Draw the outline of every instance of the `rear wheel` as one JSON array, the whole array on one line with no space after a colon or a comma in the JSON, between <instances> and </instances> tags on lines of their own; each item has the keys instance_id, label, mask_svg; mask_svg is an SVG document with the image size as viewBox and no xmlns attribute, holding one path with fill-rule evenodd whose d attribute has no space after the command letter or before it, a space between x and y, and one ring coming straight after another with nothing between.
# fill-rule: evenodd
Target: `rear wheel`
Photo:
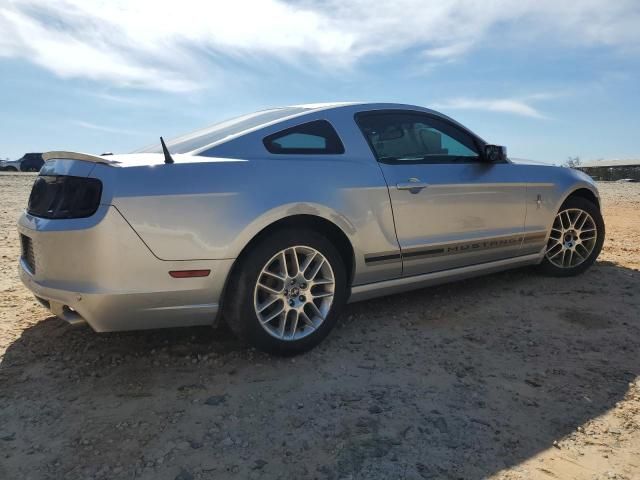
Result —
<instances>
[{"instance_id":1,"label":"rear wheel","mask_svg":"<svg viewBox=\"0 0 640 480\"><path fill-rule=\"evenodd\" d=\"M5 171L16 172L18 171L15 167L11 166L5 168Z\"/></svg>"},{"instance_id":2,"label":"rear wheel","mask_svg":"<svg viewBox=\"0 0 640 480\"><path fill-rule=\"evenodd\" d=\"M547 245L544 259L541 266L544 272L556 276L571 276L579 274L586 270L594 263L600 252L604 241L605 229L603 218L597 205L583 198L577 197L571 197L563 204L554 220Z\"/></svg>"},{"instance_id":3,"label":"rear wheel","mask_svg":"<svg viewBox=\"0 0 640 480\"><path fill-rule=\"evenodd\" d=\"M346 271L343 260L335 247L323 236L311 230L286 229L269 235L262 239L241 258L226 290L225 317L231 328L240 338L263 351L284 355L301 353L312 348L322 341L333 327L346 300Z\"/></svg>"}]
</instances>

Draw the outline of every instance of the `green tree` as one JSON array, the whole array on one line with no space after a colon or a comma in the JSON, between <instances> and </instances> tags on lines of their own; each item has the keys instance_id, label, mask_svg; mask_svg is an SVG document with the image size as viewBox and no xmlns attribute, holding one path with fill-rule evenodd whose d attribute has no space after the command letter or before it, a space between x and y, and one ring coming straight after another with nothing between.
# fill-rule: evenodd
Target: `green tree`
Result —
<instances>
[{"instance_id":1,"label":"green tree","mask_svg":"<svg viewBox=\"0 0 640 480\"><path fill-rule=\"evenodd\" d=\"M581 160L579 156L574 156L576 157L568 157L564 164L564 166L571 168L578 168L581 164Z\"/></svg>"}]
</instances>

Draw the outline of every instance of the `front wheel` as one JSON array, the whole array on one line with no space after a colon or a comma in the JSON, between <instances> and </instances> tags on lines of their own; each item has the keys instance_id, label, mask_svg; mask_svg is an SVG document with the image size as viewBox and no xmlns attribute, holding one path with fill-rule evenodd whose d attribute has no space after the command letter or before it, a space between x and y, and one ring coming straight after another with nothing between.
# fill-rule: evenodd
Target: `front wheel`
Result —
<instances>
[{"instance_id":1,"label":"front wheel","mask_svg":"<svg viewBox=\"0 0 640 480\"><path fill-rule=\"evenodd\" d=\"M576 275L584 272L594 263L600 252L604 241L605 231L604 221L598 206L586 199L578 197L572 197L565 202L555 217L546 248L545 256L541 265L542 270L550 275L563 277Z\"/></svg>"},{"instance_id":2,"label":"front wheel","mask_svg":"<svg viewBox=\"0 0 640 480\"><path fill-rule=\"evenodd\" d=\"M331 242L315 231L288 229L271 234L258 241L240 260L226 290L225 299L225 317L230 327L241 339L266 352L284 355L301 353L312 348L322 341L333 327L346 300L347 286L347 276L343 259Z\"/></svg>"}]
</instances>

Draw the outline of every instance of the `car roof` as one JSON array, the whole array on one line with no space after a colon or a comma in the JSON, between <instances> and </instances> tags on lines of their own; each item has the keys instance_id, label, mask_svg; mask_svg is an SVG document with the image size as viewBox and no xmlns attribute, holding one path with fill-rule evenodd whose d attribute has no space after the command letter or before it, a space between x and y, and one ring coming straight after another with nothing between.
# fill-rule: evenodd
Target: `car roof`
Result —
<instances>
[{"instance_id":1,"label":"car roof","mask_svg":"<svg viewBox=\"0 0 640 480\"><path fill-rule=\"evenodd\" d=\"M293 108L300 108L308 110L300 114L300 116L322 110L329 110L355 106L359 107L363 110L414 110L431 112L438 115L442 115L441 113L421 106L409 104L384 102L350 101L343 102L335 102L317 103L293 105L287 106Z\"/></svg>"},{"instance_id":2,"label":"car roof","mask_svg":"<svg viewBox=\"0 0 640 480\"><path fill-rule=\"evenodd\" d=\"M261 129L296 119L304 122L304 117L321 112L348 110L352 113L381 110L410 110L435 115L449 120L465 130L467 129L454 120L436 111L420 106L397 103L363 102L350 101L348 102L333 102L302 104L270 108L220 122L205 128L190 132L168 140L166 143L171 153L182 154L198 155L210 148ZM158 142L137 150L131 153L161 153L162 149ZM238 124L246 119L251 123L243 126Z\"/></svg>"}]
</instances>

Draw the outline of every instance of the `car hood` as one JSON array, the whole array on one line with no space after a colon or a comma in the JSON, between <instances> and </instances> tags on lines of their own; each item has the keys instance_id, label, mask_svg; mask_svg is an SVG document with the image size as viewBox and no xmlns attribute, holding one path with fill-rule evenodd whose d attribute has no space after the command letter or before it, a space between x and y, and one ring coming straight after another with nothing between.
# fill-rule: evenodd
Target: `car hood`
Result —
<instances>
[{"instance_id":1,"label":"car hood","mask_svg":"<svg viewBox=\"0 0 640 480\"><path fill-rule=\"evenodd\" d=\"M546 162L535 160L529 159L515 158L509 157L509 160L513 163L515 164L528 165L546 166L550 167L557 167L557 165Z\"/></svg>"}]
</instances>

